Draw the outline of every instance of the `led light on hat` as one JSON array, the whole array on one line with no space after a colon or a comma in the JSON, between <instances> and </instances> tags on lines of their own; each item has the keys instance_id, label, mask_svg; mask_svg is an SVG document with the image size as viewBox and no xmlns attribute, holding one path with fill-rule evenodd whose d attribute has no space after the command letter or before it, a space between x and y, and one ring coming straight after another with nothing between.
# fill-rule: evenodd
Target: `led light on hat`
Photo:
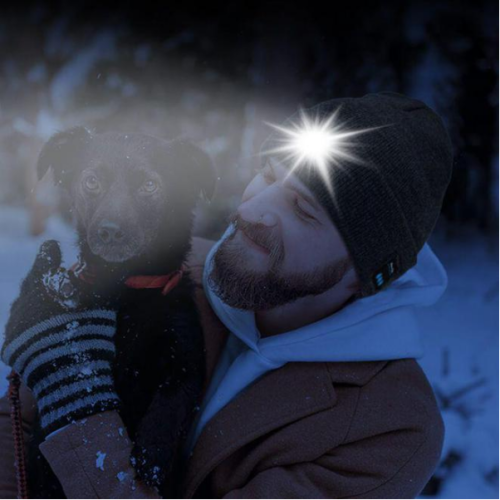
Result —
<instances>
[{"instance_id":1,"label":"led light on hat","mask_svg":"<svg viewBox=\"0 0 500 500\"><path fill-rule=\"evenodd\" d=\"M347 130L343 124L339 122L338 116L341 106L340 106L326 119L308 116L305 111L300 110L300 122L292 123L290 127L284 127L269 123L266 123L283 135L278 140L282 145L262 153L270 155L280 153L285 154L285 161L292 161L290 173L301 165L311 168L315 168L319 171L330 191L332 190L329 173L330 164L334 164L338 168L342 167L341 159L346 159L355 163L364 163L351 151L356 144L351 140L357 136L381 127L375 127L357 130Z\"/></svg>"}]
</instances>

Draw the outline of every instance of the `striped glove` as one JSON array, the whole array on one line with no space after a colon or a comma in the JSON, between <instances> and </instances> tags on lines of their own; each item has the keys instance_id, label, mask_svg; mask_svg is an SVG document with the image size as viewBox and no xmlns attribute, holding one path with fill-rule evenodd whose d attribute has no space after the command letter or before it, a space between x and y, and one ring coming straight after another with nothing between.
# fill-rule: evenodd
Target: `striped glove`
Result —
<instances>
[{"instance_id":1,"label":"striped glove","mask_svg":"<svg viewBox=\"0 0 500 500\"><path fill-rule=\"evenodd\" d=\"M37 402L42 430L45 436L71 422L96 413L120 408L120 401L115 391L112 373L112 362L115 356L114 336L116 329L116 314L108 300L83 291L73 273L61 268L61 252L57 242L52 240L43 243L31 270L21 285L20 295L12 306L5 332L5 339L0 354L2 361L13 368L21 377L26 386L30 388Z\"/></svg>"}]
</instances>

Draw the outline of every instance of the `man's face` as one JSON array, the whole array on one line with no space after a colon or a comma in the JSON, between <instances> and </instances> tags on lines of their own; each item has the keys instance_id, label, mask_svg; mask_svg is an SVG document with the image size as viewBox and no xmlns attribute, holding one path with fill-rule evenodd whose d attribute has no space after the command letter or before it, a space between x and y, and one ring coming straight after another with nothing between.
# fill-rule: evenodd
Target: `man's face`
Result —
<instances>
[{"instance_id":1,"label":"man's face","mask_svg":"<svg viewBox=\"0 0 500 500\"><path fill-rule=\"evenodd\" d=\"M293 174L281 164L271 160L255 177L246 188L240 206L230 218L236 229L219 247L214 257L214 264L209 280L223 301L234 307L251 310L262 310L271 309L310 295L318 295L337 285L348 287L353 286L356 276L345 245L333 222L325 211L316 201L311 191Z\"/></svg>"}]
</instances>

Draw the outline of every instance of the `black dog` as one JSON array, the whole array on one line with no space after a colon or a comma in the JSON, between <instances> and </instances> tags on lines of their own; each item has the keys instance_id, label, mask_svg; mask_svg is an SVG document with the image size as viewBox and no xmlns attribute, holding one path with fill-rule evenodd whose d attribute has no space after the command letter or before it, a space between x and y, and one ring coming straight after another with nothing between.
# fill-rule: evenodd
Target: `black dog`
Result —
<instances>
[{"instance_id":1,"label":"black dog","mask_svg":"<svg viewBox=\"0 0 500 500\"><path fill-rule=\"evenodd\" d=\"M213 193L216 179L210 158L194 145L178 140L169 142L144 135L111 133L92 134L82 126L53 136L44 147L37 162L39 179L52 167L55 181L71 198L78 229L82 283L90 291L112 296L118 311L114 373L116 389L123 403L122 418L135 445L131 460L140 477L150 485L156 486L163 497L177 497L180 480L180 453L199 401L203 382L204 362L202 333L193 297L193 285L187 272L168 294L161 288L141 288L140 283L152 276L173 276L176 282L190 248L193 211L201 190L209 198ZM40 434L37 425L29 447L28 472L31 495L37 498L64 498L63 490L39 450ZM139 289L130 286L131 279L140 285Z\"/></svg>"}]
</instances>

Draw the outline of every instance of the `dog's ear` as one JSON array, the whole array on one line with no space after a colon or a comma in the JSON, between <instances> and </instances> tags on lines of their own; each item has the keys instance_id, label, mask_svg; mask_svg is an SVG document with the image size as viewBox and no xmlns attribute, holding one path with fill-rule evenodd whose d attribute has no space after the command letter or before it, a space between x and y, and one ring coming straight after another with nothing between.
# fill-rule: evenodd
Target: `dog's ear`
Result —
<instances>
[{"instance_id":1,"label":"dog's ear","mask_svg":"<svg viewBox=\"0 0 500 500\"><path fill-rule=\"evenodd\" d=\"M38 159L37 166L37 170L38 180L42 179L50 167L53 171L54 175L54 181L56 185L60 184L67 186L64 181L71 175L76 163L75 159L81 149L87 145L92 138L91 134L85 127L79 126L58 133L52 136L49 140L43 147Z\"/></svg>"},{"instance_id":2,"label":"dog's ear","mask_svg":"<svg viewBox=\"0 0 500 500\"><path fill-rule=\"evenodd\" d=\"M206 200L212 200L216 190L218 177L215 166L209 155L200 148L188 140L182 140L178 139L169 143L169 150L174 153L174 156L183 175L187 177L188 182L195 188L197 192L202 194Z\"/></svg>"}]
</instances>

